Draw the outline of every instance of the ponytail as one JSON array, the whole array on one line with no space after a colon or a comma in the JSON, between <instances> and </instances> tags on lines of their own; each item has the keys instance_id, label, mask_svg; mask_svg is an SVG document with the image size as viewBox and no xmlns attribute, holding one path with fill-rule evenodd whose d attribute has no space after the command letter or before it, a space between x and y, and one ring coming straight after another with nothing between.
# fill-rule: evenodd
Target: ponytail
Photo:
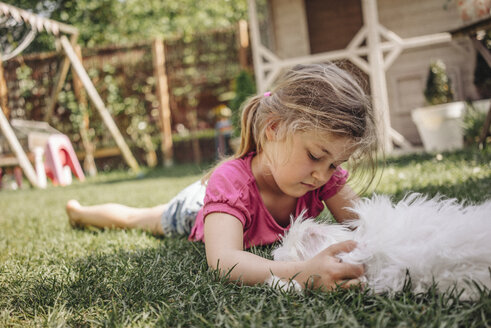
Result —
<instances>
[{"instance_id":1,"label":"ponytail","mask_svg":"<svg viewBox=\"0 0 491 328\"><path fill-rule=\"evenodd\" d=\"M274 127L274 138L280 141L298 131L317 131L329 133L338 137L346 137L352 140L356 146L356 151L351 157L352 171L360 171L362 176L366 171L368 179L366 186L370 185L377 167L377 151L378 139L376 125L376 116L368 97L358 81L352 75L333 64L320 64L298 65L289 70L270 92L263 95L257 95L248 99L241 109L241 135L240 145L234 155L223 160L219 165L227 160L243 158L252 152L261 153L267 143L268 127ZM276 161L276 153L271 153L267 161ZM211 176L214 168L203 177L204 182Z\"/></svg>"},{"instance_id":2,"label":"ponytail","mask_svg":"<svg viewBox=\"0 0 491 328\"><path fill-rule=\"evenodd\" d=\"M241 120L241 136L240 145L235 154L234 153L234 158L240 158L246 155L252 151L257 151L257 147L255 138L254 134L255 119L257 111L258 110L261 98L260 96L254 96L247 101L242 109Z\"/></svg>"}]
</instances>

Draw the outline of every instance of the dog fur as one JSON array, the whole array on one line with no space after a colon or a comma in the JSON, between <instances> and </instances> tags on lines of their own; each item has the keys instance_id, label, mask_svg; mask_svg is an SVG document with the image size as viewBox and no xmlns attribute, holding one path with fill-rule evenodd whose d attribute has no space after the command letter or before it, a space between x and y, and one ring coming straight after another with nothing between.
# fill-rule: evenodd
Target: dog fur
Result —
<instances>
[{"instance_id":1,"label":"dog fur","mask_svg":"<svg viewBox=\"0 0 491 328\"><path fill-rule=\"evenodd\" d=\"M273 259L281 261L301 261L311 258L332 244L346 240L355 240L359 245L350 253L337 254L341 261L365 265L365 275L367 287L375 293L387 292L392 294L403 289L408 273L411 279L411 287L414 292L425 292L435 281L438 291L447 291L455 287L457 291L463 291L460 297L464 299L471 299L479 296L479 288L491 289L491 199L480 205L465 206L456 200L437 197L430 199L420 194L412 193L399 202L394 204L388 196L374 195L371 199L365 198L356 203L351 210L360 218L342 225L322 223L301 216L291 224L291 228L281 241L281 245L273 251ZM295 281L285 281L273 276L267 281L271 285L285 289L292 287L298 291L302 287ZM480 287L471 282L476 282Z\"/></svg>"}]
</instances>

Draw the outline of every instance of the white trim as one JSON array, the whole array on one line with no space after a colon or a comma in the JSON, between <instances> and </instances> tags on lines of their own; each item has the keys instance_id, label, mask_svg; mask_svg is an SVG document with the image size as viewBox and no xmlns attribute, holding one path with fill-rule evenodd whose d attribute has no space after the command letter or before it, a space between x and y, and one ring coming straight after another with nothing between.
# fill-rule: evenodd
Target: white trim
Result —
<instances>
[{"instance_id":1,"label":"white trim","mask_svg":"<svg viewBox=\"0 0 491 328\"><path fill-rule=\"evenodd\" d=\"M255 0L248 0L249 21L249 25L251 34L251 43L255 74L256 78L257 89L260 93L266 87L262 85L264 80L263 76L264 72L263 65L263 61L261 58L260 50L261 44L259 29L259 23L258 25L256 6Z\"/></svg>"},{"instance_id":2,"label":"white trim","mask_svg":"<svg viewBox=\"0 0 491 328\"><path fill-rule=\"evenodd\" d=\"M27 156L16 136L3 112L2 108L0 106L0 129L5 136L8 142L11 149L15 154L21 168L29 181L33 186L42 188L43 186L39 184L36 173Z\"/></svg>"},{"instance_id":3,"label":"white trim","mask_svg":"<svg viewBox=\"0 0 491 328\"><path fill-rule=\"evenodd\" d=\"M366 38L367 36L367 31L366 26L362 26L350 42L347 47L347 49L352 50L359 48L360 46Z\"/></svg>"},{"instance_id":4,"label":"white trim","mask_svg":"<svg viewBox=\"0 0 491 328\"><path fill-rule=\"evenodd\" d=\"M387 88L384 65L383 51L380 46L380 30L378 20L378 13L376 0L362 0L362 7L363 19L367 29L367 42L369 50L368 56L371 74L369 75L372 94L373 104L375 110L377 114L377 121L379 126L378 130L379 140L381 140L381 146L388 152L392 151L393 146L390 134L391 129L389 112Z\"/></svg>"},{"instance_id":5,"label":"white trim","mask_svg":"<svg viewBox=\"0 0 491 328\"><path fill-rule=\"evenodd\" d=\"M384 144L387 150L393 149L391 141L405 148L411 146L402 136L390 127L387 87L385 73L404 50L414 48L450 42L452 36L448 33L439 33L408 38L402 38L392 31L379 24L377 4L377 0L362 0L363 15L365 24L356 34L345 49L286 59L281 59L261 44L259 29L257 18L255 0L248 0L251 35L251 41L256 79L257 89L259 93L266 91L283 68L290 67L297 64L345 59L349 60L367 74L370 78L374 105L380 112L383 128ZM368 46L360 46L366 39ZM360 57L369 56L369 62ZM382 35L386 40L379 40ZM384 59L383 53L387 53Z\"/></svg>"}]
</instances>

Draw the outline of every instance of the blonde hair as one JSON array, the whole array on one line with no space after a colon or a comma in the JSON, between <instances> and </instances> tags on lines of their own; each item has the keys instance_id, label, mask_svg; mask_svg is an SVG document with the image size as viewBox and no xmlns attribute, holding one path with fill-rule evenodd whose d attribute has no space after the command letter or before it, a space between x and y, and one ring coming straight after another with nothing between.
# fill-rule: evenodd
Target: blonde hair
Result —
<instances>
[{"instance_id":1,"label":"blonde hair","mask_svg":"<svg viewBox=\"0 0 491 328\"><path fill-rule=\"evenodd\" d=\"M271 124L275 126L276 135L280 140L296 132L315 131L326 132L341 137L347 137L355 143L356 149L349 162L349 169L354 171L361 166L369 169L360 171L369 172L366 190L374 178L377 164L376 153L379 145L375 123L375 117L370 100L357 80L347 72L341 69L332 63L320 64L298 65L287 71L268 95L259 95L249 98L242 108L241 125L241 143L233 158L241 158L253 151L262 152L266 139L266 130Z\"/></svg>"}]
</instances>

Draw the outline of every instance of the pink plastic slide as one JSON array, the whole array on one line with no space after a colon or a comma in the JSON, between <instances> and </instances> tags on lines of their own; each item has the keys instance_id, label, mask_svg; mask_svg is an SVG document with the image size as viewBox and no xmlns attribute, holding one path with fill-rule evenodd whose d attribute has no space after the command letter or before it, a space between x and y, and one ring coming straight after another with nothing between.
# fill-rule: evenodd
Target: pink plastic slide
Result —
<instances>
[{"instance_id":1,"label":"pink plastic slide","mask_svg":"<svg viewBox=\"0 0 491 328\"><path fill-rule=\"evenodd\" d=\"M63 186L71 184L72 178L72 173L81 181L85 181L85 177L69 138L65 135L61 134L54 134L48 137L45 150L45 163L46 175L52 180L54 185L59 185Z\"/></svg>"}]
</instances>

